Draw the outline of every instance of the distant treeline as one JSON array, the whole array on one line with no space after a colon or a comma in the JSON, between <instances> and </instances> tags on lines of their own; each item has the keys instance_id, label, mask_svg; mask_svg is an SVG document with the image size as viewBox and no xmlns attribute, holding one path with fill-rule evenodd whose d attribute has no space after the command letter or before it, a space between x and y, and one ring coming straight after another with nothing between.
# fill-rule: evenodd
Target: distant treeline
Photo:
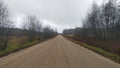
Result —
<instances>
[{"instance_id":1,"label":"distant treeline","mask_svg":"<svg viewBox=\"0 0 120 68\"><path fill-rule=\"evenodd\" d=\"M26 30L18 28L0 28L0 36L4 36L6 34L9 36L15 36L19 37L23 36L27 36L33 31L29 30ZM38 36L39 34L44 35L45 35L44 32L37 32ZM58 32L54 33L56 36L57 33ZM8 32L8 33L7 34L7 32ZM54 36L54 35L53 34L53 36Z\"/></svg>"},{"instance_id":2,"label":"distant treeline","mask_svg":"<svg viewBox=\"0 0 120 68\"><path fill-rule=\"evenodd\" d=\"M65 29L63 32L63 34L70 35L74 35L75 33L75 29Z\"/></svg>"},{"instance_id":3,"label":"distant treeline","mask_svg":"<svg viewBox=\"0 0 120 68\"><path fill-rule=\"evenodd\" d=\"M46 26L44 28L41 21L37 16L33 15L26 15L23 20L23 22L21 26L22 26L21 29L15 28L14 29L15 24L14 26L15 23L12 18L11 14L7 7L2 0L1 2L0 0L0 50L5 50L7 47L16 42L20 42L15 44L15 45L19 45L24 44L35 41L37 41L35 40L40 41L46 39L51 38L57 35L57 30L54 29L49 26Z\"/></svg>"}]
</instances>

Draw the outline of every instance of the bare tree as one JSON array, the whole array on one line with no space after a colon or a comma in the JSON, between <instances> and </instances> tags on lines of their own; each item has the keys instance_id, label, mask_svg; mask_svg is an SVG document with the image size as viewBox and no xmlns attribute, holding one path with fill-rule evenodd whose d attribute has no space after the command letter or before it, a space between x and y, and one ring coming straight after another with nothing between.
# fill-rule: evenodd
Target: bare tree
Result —
<instances>
[{"instance_id":1,"label":"bare tree","mask_svg":"<svg viewBox=\"0 0 120 68\"><path fill-rule=\"evenodd\" d=\"M9 39L10 41L10 35L11 31L8 30L13 26L14 21L13 23L10 19L10 15L9 11L7 7L2 0L1 2L0 0L0 34L1 32L0 39L0 49L6 49L6 48L8 44Z\"/></svg>"},{"instance_id":2,"label":"bare tree","mask_svg":"<svg viewBox=\"0 0 120 68\"><path fill-rule=\"evenodd\" d=\"M33 41L36 35L37 38L39 34L39 38L40 40L40 35L42 28L42 24L38 18L35 16L29 15L25 17L23 25L22 24L23 30L24 28L27 32L31 42L32 41Z\"/></svg>"},{"instance_id":3,"label":"bare tree","mask_svg":"<svg viewBox=\"0 0 120 68\"><path fill-rule=\"evenodd\" d=\"M119 33L120 35L119 30L119 21L120 17L119 17L120 15L118 5L116 2L118 1L116 0L109 0L108 2L103 4L100 6L99 6L95 3L93 3L91 10L87 15L84 21L83 22L83 26L80 30L79 32L79 29L76 29L77 33L76 31L77 35L79 35L85 38L85 37L88 38L93 38L99 40L115 40L119 39Z\"/></svg>"},{"instance_id":4,"label":"bare tree","mask_svg":"<svg viewBox=\"0 0 120 68\"><path fill-rule=\"evenodd\" d=\"M115 31L115 27L114 29L117 17L117 7L116 0L109 0L108 3L105 4L102 8L102 12L103 14L102 13L103 17L104 22L103 20L105 27L104 26L105 30L104 32L105 32L106 39L110 39L108 40L112 39L110 40L114 39L116 32Z\"/></svg>"}]
</instances>

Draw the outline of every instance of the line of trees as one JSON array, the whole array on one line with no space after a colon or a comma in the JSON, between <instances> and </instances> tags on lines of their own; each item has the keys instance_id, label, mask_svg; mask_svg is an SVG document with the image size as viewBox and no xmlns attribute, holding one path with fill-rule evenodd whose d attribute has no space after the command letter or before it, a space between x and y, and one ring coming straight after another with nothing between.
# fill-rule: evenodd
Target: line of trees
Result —
<instances>
[{"instance_id":1,"label":"line of trees","mask_svg":"<svg viewBox=\"0 0 120 68\"><path fill-rule=\"evenodd\" d=\"M92 6L87 14L87 15L83 21L83 26L81 27L77 27L74 29L72 29L73 30L75 30L71 33L71 30L71 29L66 29L63 31L63 33L68 35L69 34L72 34L71 37L76 40L96 47L99 47L105 50L115 53L120 54L120 2L116 0L107 0L109 1L102 3L104 4L98 5L98 4L94 2L92 5Z\"/></svg>"},{"instance_id":2,"label":"line of trees","mask_svg":"<svg viewBox=\"0 0 120 68\"><path fill-rule=\"evenodd\" d=\"M28 15L24 18L24 22L22 26L23 30L27 31L25 32L29 39L29 43L30 42L34 40L38 40L45 39L53 37L57 35L57 30L54 29L49 26L47 26L43 27L42 23L37 16L32 15Z\"/></svg>"},{"instance_id":3,"label":"line of trees","mask_svg":"<svg viewBox=\"0 0 120 68\"><path fill-rule=\"evenodd\" d=\"M43 27L41 20L38 20L40 19L36 16L32 15L26 15L26 17L25 17L22 25L22 29L20 29L14 28L14 23L15 23L12 19L10 12L7 7L2 0L1 2L0 0L0 50L5 50L9 44L9 40L10 41L12 37L22 37L20 38L25 37L27 37L27 43L30 42L32 42L36 40L41 40L53 37L57 35L57 31L49 26Z\"/></svg>"},{"instance_id":4,"label":"line of trees","mask_svg":"<svg viewBox=\"0 0 120 68\"><path fill-rule=\"evenodd\" d=\"M120 28L120 5L117 0L107 0L109 1L99 6L94 2L89 12L83 22L83 27L81 28L76 28L76 34L75 32L76 37L80 37L86 39L90 38L98 40L111 41L113 41L120 40L120 30L119 32Z\"/></svg>"}]
</instances>

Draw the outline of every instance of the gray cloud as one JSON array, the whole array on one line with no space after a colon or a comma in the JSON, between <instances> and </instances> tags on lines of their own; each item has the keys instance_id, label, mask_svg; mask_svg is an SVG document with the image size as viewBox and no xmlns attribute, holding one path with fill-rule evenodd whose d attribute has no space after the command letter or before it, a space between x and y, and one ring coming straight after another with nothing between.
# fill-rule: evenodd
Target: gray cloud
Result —
<instances>
[{"instance_id":1,"label":"gray cloud","mask_svg":"<svg viewBox=\"0 0 120 68\"><path fill-rule=\"evenodd\" d=\"M82 25L81 21L85 16L88 9L93 1L94 0L6 0L6 4L7 2L9 9L10 7L11 12L15 14L15 16L19 17L19 18L23 15L28 14L32 14L36 15L42 19L49 21L50 21L52 22L47 22L48 24L52 24L56 27L57 27L59 32L63 32L61 31L65 28L74 28L76 26L80 26ZM18 25L20 23L19 21ZM102 0L97 0L100 1Z\"/></svg>"}]
</instances>

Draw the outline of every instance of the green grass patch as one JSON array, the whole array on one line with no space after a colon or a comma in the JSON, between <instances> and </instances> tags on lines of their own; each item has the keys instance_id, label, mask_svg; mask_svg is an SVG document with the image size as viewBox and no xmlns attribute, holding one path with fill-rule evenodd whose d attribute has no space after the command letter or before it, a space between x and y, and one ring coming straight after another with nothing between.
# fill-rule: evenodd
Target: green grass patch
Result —
<instances>
[{"instance_id":1,"label":"green grass patch","mask_svg":"<svg viewBox=\"0 0 120 68\"><path fill-rule=\"evenodd\" d=\"M67 36L63 36L65 37L69 40L70 40L84 47L93 51L106 57L116 62L120 63L120 55L113 53L112 53L101 48L100 48L90 45L87 44L76 40L72 37Z\"/></svg>"},{"instance_id":2,"label":"green grass patch","mask_svg":"<svg viewBox=\"0 0 120 68\"><path fill-rule=\"evenodd\" d=\"M27 48L39 43L53 38L54 37L49 38L45 38L40 40L36 39L38 40L31 42L26 41L24 45L23 42L21 46L21 41L24 39L17 41L18 40L12 41L11 41L5 50L0 50L0 58L10 54L14 52L16 52L23 49ZM20 37L19 39L21 39ZM17 42L17 43L16 44L16 42ZM20 43L19 44L19 42L20 42ZM17 44L19 45L16 45Z\"/></svg>"},{"instance_id":3,"label":"green grass patch","mask_svg":"<svg viewBox=\"0 0 120 68\"><path fill-rule=\"evenodd\" d=\"M0 57L2 57L8 55L13 52L19 51L20 50L34 45L35 44L39 43L41 41L33 41L35 42L31 42L23 45L9 45L5 50L1 50L0 53Z\"/></svg>"}]
</instances>

